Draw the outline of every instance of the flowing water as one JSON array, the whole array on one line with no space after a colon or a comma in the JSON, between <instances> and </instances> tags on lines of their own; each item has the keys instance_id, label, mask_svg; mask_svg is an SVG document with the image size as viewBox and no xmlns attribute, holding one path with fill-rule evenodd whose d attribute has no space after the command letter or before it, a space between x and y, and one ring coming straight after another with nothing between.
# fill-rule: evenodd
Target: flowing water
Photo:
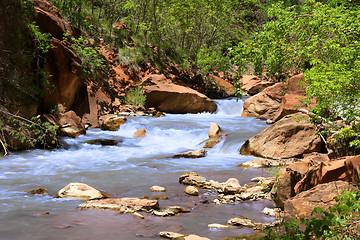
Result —
<instances>
[{"instance_id":1,"label":"flowing water","mask_svg":"<svg viewBox=\"0 0 360 240\"><path fill-rule=\"evenodd\" d=\"M0 239L27 239L31 240L50 239L157 239L159 231L172 231L187 234L196 234L214 239L243 234L251 234L252 230L235 227L221 230L208 229L207 225L211 223L225 224L229 218L236 216L244 216L261 222L274 220L261 214L262 208L273 206L270 201L244 202L221 205L215 205L206 199L212 200L216 195L213 191L200 190L200 196L186 196L183 191L185 186L178 183L179 176L186 171L194 171L210 180L225 181L231 177L237 178L241 184L250 184L250 178L258 176L268 176L264 170L237 168L240 163L253 159L251 157L239 155L238 150L244 142L264 129L267 125L259 119L241 117L242 100L226 99L216 101L218 105L218 113L188 114L181 115L169 114L162 118L144 117L128 117L128 121L117 131L113 132L96 129L88 130L87 134L74 139L64 138L64 148L55 150L32 150L15 153L0 159ZM70 182L82 182L111 194L116 197L138 197L160 195L149 191L150 186L159 185L164 187L168 190L162 194L168 196L169 200L159 200L161 208L174 205L186 206L191 212L172 217L163 218L144 214L146 219L139 219L129 214L119 214L111 211L91 210L81 210L76 207L83 202L77 200L55 199L51 196ZM206 137L211 122L216 122L228 136L213 149L208 149L207 157L195 159L172 158L173 155L186 151L200 149L203 144L199 145ZM120 140L118 146L104 146L87 144L83 141L101 138ZM25 192L41 185L49 191L49 196L29 195ZM142 127L147 130L146 138L133 138L132 135L135 130Z\"/></svg>"}]
</instances>

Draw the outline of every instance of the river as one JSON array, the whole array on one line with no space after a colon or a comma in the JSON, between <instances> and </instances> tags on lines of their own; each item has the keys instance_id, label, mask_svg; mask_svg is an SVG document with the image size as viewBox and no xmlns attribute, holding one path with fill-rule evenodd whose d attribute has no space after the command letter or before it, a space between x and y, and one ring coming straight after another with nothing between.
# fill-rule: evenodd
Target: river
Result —
<instances>
[{"instance_id":1,"label":"river","mask_svg":"<svg viewBox=\"0 0 360 240\"><path fill-rule=\"evenodd\" d=\"M261 214L262 208L273 206L270 201L241 202L232 204L218 205L204 201L204 198L213 199L216 194L212 191L200 189L200 196L187 196L183 191L185 186L178 183L179 176L186 171L194 171L210 180L225 181L231 177L237 178L241 184L249 184L252 177L269 175L263 170L242 168L236 166L253 158L239 155L238 150L245 141L267 127L264 121L254 118L241 117L243 100L225 99L216 101L219 110L215 113L189 114L168 114L164 117L158 118L140 116L128 117L128 121L117 131L113 132L96 129L88 130L86 134L75 139L63 138L64 148L54 150L32 150L13 153L0 159L0 239L8 240L75 239L159 239L158 235L159 231L171 231L186 234L195 234L215 239L242 234L251 234L253 230L234 227L222 230L210 229L206 226L211 223L225 224L229 218L236 216L244 216L261 222L274 220ZM91 210L81 210L77 208L83 201L53 198L56 192L71 182L82 182L118 197L138 197L160 195L149 191L150 186L159 185L164 187L168 190L162 194L168 196L169 200L159 200L161 208L173 205L186 206L191 212L172 217L163 218L145 214L146 219L139 219L129 214L119 214L111 211ZM173 155L184 151L200 149L199 143L206 139L211 122L217 123L228 136L213 149L208 149L207 157L195 159L172 158ZM87 144L83 141L100 138L113 139L121 141L117 146L104 146ZM40 185L49 191L49 196L29 195L25 192ZM145 139L132 137L134 131L142 126L147 130Z\"/></svg>"}]
</instances>

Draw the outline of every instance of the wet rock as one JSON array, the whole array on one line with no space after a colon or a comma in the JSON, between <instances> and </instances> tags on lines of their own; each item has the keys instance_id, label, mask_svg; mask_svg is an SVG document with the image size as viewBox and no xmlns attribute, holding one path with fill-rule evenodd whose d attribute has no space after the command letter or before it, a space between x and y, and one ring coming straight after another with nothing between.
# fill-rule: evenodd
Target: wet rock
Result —
<instances>
[{"instance_id":1,"label":"wet rock","mask_svg":"<svg viewBox=\"0 0 360 240\"><path fill-rule=\"evenodd\" d=\"M248 219L249 218L237 217L233 217L235 218L231 218L228 222L228 224L232 225L245 227L252 228L256 227L258 224L252 220Z\"/></svg>"},{"instance_id":2,"label":"wet rock","mask_svg":"<svg viewBox=\"0 0 360 240\"><path fill-rule=\"evenodd\" d=\"M159 186L152 186L150 189L151 192L164 192L167 190L163 187Z\"/></svg>"},{"instance_id":3,"label":"wet rock","mask_svg":"<svg viewBox=\"0 0 360 240\"><path fill-rule=\"evenodd\" d=\"M277 160L271 159L258 158L254 158L253 160L245 162L237 166L240 166L238 167L257 168L267 168L285 166L295 162L299 161L299 160L295 158L287 159L281 159Z\"/></svg>"},{"instance_id":4,"label":"wet rock","mask_svg":"<svg viewBox=\"0 0 360 240\"><path fill-rule=\"evenodd\" d=\"M175 155L175 156L172 157L176 158L198 158L205 157L207 153L207 152L203 147L203 149L192 151L187 152Z\"/></svg>"},{"instance_id":5,"label":"wet rock","mask_svg":"<svg viewBox=\"0 0 360 240\"><path fill-rule=\"evenodd\" d=\"M47 195L49 194L47 190L43 187L38 187L33 189L32 189L29 191L27 191L28 194L32 194L33 195L37 194L42 195Z\"/></svg>"},{"instance_id":6,"label":"wet rock","mask_svg":"<svg viewBox=\"0 0 360 240\"><path fill-rule=\"evenodd\" d=\"M205 183L206 185L206 178L204 177L199 176L196 172L187 172L182 175L181 175L179 179L179 183L185 184L186 185L203 186Z\"/></svg>"},{"instance_id":7,"label":"wet rock","mask_svg":"<svg viewBox=\"0 0 360 240\"><path fill-rule=\"evenodd\" d=\"M160 111L170 113L177 113L181 114L188 113L215 112L217 108L216 103L204 95L190 88L172 83L170 79L168 79L163 75L153 74L146 77L142 80L142 84L144 88L146 96L146 106L154 107Z\"/></svg>"},{"instance_id":8,"label":"wet rock","mask_svg":"<svg viewBox=\"0 0 360 240\"><path fill-rule=\"evenodd\" d=\"M327 210L331 206L332 206L336 203L335 198L340 195L343 190L352 190L357 189L347 182L341 181L335 181L328 183L320 184L316 186L309 190L300 193L294 197L286 201L284 205L284 212L287 217L298 217L296 218L305 217L309 217L311 213L315 207L321 207Z\"/></svg>"},{"instance_id":9,"label":"wet rock","mask_svg":"<svg viewBox=\"0 0 360 240\"><path fill-rule=\"evenodd\" d=\"M117 131L120 127L122 125L125 123L126 123L127 119L124 117L120 117L116 115L106 115L99 118L100 125L100 129L102 130Z\"/></svg>"},{"instance_id":10,"label":"wet rock","mask_svg":"<svg viewBox=\"0 0 360 240\"><path fill-rule=\"evenodd\" d=\"M151 198L154 200L166 200L169 198L167 196L161 195L157 195Z\"/></svg>"},{"instance_id":11,"label":"wet rock","mask_svg":"<svg viewBox=\"0 0 360 240\"><path fill-rule=\"evenodd\" d=\"M213 224L209 224L208 227L211 228L215 228L224 229L229 228L232 226L226 225L215 223L211 223Z\"/></svg>"},{"instance_id":12,"label":"wet rock","mask_svg":"<svg viewBox=\"0 0 360 240\"><path fill-rule=\"evenodd\" d=\"M134 133L133 136L136 137L142 138L145 137L146 133L146 129L144 128L139 128L141 129L137 129Z\"/></svg>"},{"instance_id":13,"label":"wet rock","mask_svg":"<svg viewBox=\"0 0 360 240\"><path fill-rule=\"evenodd\" d=\"M183 239L186 240L212 240L210 239L205 237L201 237L197 235L192 234L187 236Z\"/></svg>"},{"instance_id":14,"label":"wet rock","mask_svg":"<svg viewBox=\"0 0 360 240\"><path fill-rule=\"evenodd\" d=\"M167 232L163 231L165 232L160 232L159 235L161 237L169 239L182 239L186 236L185 235L173 232Z\"/></svg>"},{"instance_id":15,"label":"wet rock","mask_svg":"<svg viewBox=\"0 0 360 240\"><path fill-rule=\"evenodd\" d=\"M283 118L254 137L246 141L240 150L240 154L257 156L272 159L286 159L303 156L305 154L313 152L322 152L322 141L320 136L316 135L316 128L313 124L309 122L309 116L301 113L297 113L295 114L289 115Z\"/></svg>"},{"instance_id":16,"label":"wet rock","mask_svg":"<svg viewBox=\"0 0 360 240\"><path fill-rule=\"evenodd\" d=\"M216 137L220 135L221 134L220 127L219 125L215 123L211 123L210 128L208 132L208 134L209 138Z\"/></svg>"},{"instance_id":17,"label":"wet rock","mask_svg":"<svg viewBox=\"0 0 360 240\"><path fill-rule=\"evenodd\" d=\"M158 201L141 198L106 198L108 199L92 200L88 201L80 205L81 210L82 209L104 209L116 211L123 213L129 212L144 211L149 211L154 209L158 209L159 207Z\"/></svg>"},{"instance_id":18,"label":"wet rock","mask_svg":"<svg viewBox=\"0 0 360 240\"><path fill-rule=\"evenodd\" d=\"M210 188L217 190L221 190L223 189L223 185L219 182L212 180L211 180L207 182L207 186Z\"/></svg>"},{"instance_id":19,"label":"wet rock","mask_svg":"<svg viewBox=\"0 0 360 240\"><path fill-rule=\"evenodd\" d=\"M223 188L223 192L226 193L235 193L239 192L242 188L239 183L237 179L233 178L229 178L225 183Z\"/></svg>"},{"instance_id":20,"label":"wet rock","mask_svg":"<svg viewBox=\"0 0 360 240\"><path fill-rule=\"evenodd\" d=\"M100 145L107 146L114 146L118 144L118 141L117 140L109 139L91 139L93 140L88 140L83 142L83 143L90 144Z\"/></svg>"},{"instance_id":21,"label":"wet rock","mask_svg":"<svg viewBox=\"0 0 360 240\"><path fill-rule=\"evenodd\" d=\"M217 136L209 138L204 146L204 148L212 148L214 147L221 141L222 137L223 136L218 135L220 136Z\"/></svg>"},{"instance_id":22,"label":"wet rock","mask_svg":"<svg viewBox=\"0 0 360 240\"><path fill-rule=\"evenodd\" d=\"M58 192L55 196L55 198L69 198L73 199L86 200L97 199L106 198L107 196L98 190L86 184L82 183L69 183L68 185L59 191Z\"/></svg>"},{"instance_id":23,"label":"wet rock","mask_svg":"<svg viewBox=\"0 0 360 240\"><path fill-rule=\"evenodd\" d=\"M154 210L150 212L154 215L163 217L174 216L180 213L184 213L191 212L187 209L179 206L171 206L173 207L169 207L163 210Z\"/></svg>"},{"instance_id":24,"label":"wet rock","mask_svg":"<svg viewBox=\"0 0 360 240\"><path fill-rule=\"evenodd\" d=\"M81 118L73 111L69 111L65 113L53 114L44 114L41 116L41 120L45 122L45 121L57 126L59 126L59 135L61 136L65 136L74 138L86 133L86 129L84 124L82 122Z\"/></svg>"},{"instance_id":25,"label":"wet rock","mask_svg":"<svg viewBox=\"0 0 360 240\"><path fill-rule=\"evenodd\" d=\"M276 208L272 209L266 207L266 208L263 209L262 213L269 216L278 218L279 216L280 218L280 214L282 210L280 208Z\"/></svg>"},{"instance_id":26,"label":"wet rock","mask_svg":"<svg viewBox=\"0 0 360 240\"><path fill-rule=\"evenodd\" d=\"M199 194L199 192L197 188L193 186L187 186L185 190L185 193L192 196L198 196Z\"/></svg>"}]
</instances>

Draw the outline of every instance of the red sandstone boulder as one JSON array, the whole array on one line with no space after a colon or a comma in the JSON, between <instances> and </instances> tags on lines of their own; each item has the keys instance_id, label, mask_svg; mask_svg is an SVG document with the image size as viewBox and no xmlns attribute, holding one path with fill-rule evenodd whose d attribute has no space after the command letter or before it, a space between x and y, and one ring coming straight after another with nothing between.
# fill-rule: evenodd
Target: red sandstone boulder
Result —
<instances>
[{"instance_id":1,"label":"red sandstone boulder","mask_svg":"<svg viewBox=\"0 0 360 240\"><path fill-rule=\"evenodd\" d=\"M273 85L275 84L274 82L264 81L261 80L257 77L253 75L244 75L240 80L242 84L241 89L245 91L246 93L250 95L254 95L259 93L268 87Z\"/></svg>"},{"instance_id":2,"label":"red sandstone boulder","mask_svg":"<svg viewBox=\"0 0 360 240\"><path fill-rule=\"evenodd\" d=\"M299 162L293 163L285 168L281 169L278 177L276 190L273 196L274 201L277 207L284 208L284 202L288 199L295 196L294 186L303 178L309 169L314 163L310 160L305 160Z\"/></svg>"},{"instance_id":3,"label":"red sandstone boulder","mask_svg":"<svg viewBox=\"0 0 360 240\"><path fill-rule=\"evenodd\" d=\"M247 155L251 155L265 158L276 159L280 159L296 157L300 157L307 153L316 152L322 152L322 141L320 136L316 135L316 128L313 124L309 122L309 116L301 113L297 113L295 114L289 115L283 118L254 137L251 138L244 143L240 150L240 154Z\"/></svg>"},{"instance_id":4,"label":"red sandstone boulder","mask_svg":"<svg viewBox=\"0 0 360 240\"><path fill-rule=\"evenodd\" d=\"M341 181L335 181L327 183L320 184L311 189L307 191L302 192L294 197L286 201L284 205L284 210L287 217L298 217L296 218L305 217L309 217L314 208L318 207L322 207L327 210L329 206L333 206L336 202L335 197L339 196L343 190L351 190L355 189L352 185L347 182Z\"/></svg>"},{"instance_id":5,"label":"red sandstone boulder","mask_svg":"<svg viewBox=\"0 0 360 240\"><path fill-rule=\"evenodd\" d=\"M308 170L306 174L301 181L298 182L294 188L295 193L297 194L303 191L306 191L319 184L331 182L340 180L344 181L353 182L357 182L358 178L360 163L360 156L356 156L352 157L348 157L322 162L314 166Z\"/></svg>"},{"instance_id":6,"label":"red sandstone boulder","mask_svg":"<svg viewBox=\"0 0 360 240\"><path fill-rule=\"evenodd\" d=\"M44 121L50 122L51 124L59 126L59 134L60 136L64 136L73 137L74 138L86 133L85 125L82 122L80 117L76 115L77 114L73 111L69 111L65 113L53 114L45 114L40 117Z\"/></svg>"},{"instance_id":7,"label":"red sandstone boulder","mask_svg":"<svg viewBox=\"0 0 360 240\"><path fill-rule=\"evenodd\" d=\"M262 117L272 119L276 121L289 114L295 113L300 109L306 109L308 110L310 106L304 106L300 100L305 99L306 89L306 84L302 73L291 78L285 83L277 83L267 88L261 92L249 98L245 101L243 106L244 110L241 116L256 117ZM315 105L315 101L311 103Z\"/></svg>"},{"instance_id":8,"label":"red sandstone boulder","mask_svg":"<svg viewBox=\"0 0 360 240\"><path fill-rule=\"evenodd\" d=\"M234 95L234 86L229 82L220 77L216 76L212 74L209 74L210 79L214 80L218 86L223 89L225 93L226 93L224 97L229 97Z\"/></svg>"},{"instance_id":9,"label":"red sandstone boulder","mask_svg":"<svg viewBox=\"0 0 360 240\"><path fill-rule=\"evenodd\" d=\"M154 107L158 110L163 112L184 114L187 113L215 112L217 108L216 104L210 99L204 95L190 88L174 84L168 79L163 75L152 74L143 79L142 82L145 91L146 97L146 105L149 107Z\"/></svg>"}]
</instances>

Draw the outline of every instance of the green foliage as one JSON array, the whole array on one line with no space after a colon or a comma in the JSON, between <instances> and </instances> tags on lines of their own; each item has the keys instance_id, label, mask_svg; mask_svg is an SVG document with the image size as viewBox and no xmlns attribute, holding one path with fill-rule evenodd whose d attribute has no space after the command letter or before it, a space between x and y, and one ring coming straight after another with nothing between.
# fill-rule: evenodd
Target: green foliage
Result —
<instances>
[{"instance_id":1,"label":"green foliage","mask_svg":"<svg viewBox=\"0 0 360 240\"><path fill-rule=\"evenodd\" d=\"M45 54L48 52L51 47L52 38L50 33L45 33L41 32L40 28L34 23L36 22L32 22L28 24L29 27L32 35L34 36L34 40L36 43L37 49L41 52L39 53Z\"/></svg>"},{"instance_id":2,"label":"green foliage","mask_svg":"<svg viewBox=\"0 0 360 240\"><path fill-rule=\"evenodd\" d=\"M143 88L139 86L131 90L129 90L126 94L126 96L124 100L126 104L130 105L139 106L145 106L146 98L146 97L143 92Z\"/></svg>"},{"instance_id":3,"label":"green foliage","mask_svg":"<svg viewBox=\"0 0 360 240\"><path fill-rule=\"evenodd\" d=\"M350 191L346 190L341 193L341 195L336 198L336 204L327 211L320 207L314 209L312 213L312 217L308 219L303 219L297 220L292 218L287 221L282 223L276 230L270 229L265 230L268 235L263 239L270 240L279 240L284 239L288 240L317 239L359 239L360 235L358 228L360 217L360 190Z\"/></svg>"}]
</instances>

